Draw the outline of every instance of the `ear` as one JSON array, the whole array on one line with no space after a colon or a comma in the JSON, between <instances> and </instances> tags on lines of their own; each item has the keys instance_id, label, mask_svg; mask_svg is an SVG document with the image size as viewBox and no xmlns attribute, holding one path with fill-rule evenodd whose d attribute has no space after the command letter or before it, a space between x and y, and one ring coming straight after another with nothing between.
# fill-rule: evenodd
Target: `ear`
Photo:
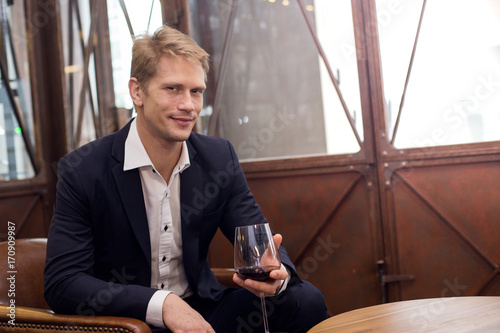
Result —
<instances>
[{"instance_id":1,"label":"ear","mask_svg":"<svg viewBox=\"0 0 500 333\"><path fill-rule=\"evenodd\" d=\"M135 77L131 77L128 84L129 90L130 95L135 106L143 106L142 93L139 83Z\"/></svg>"}]
</instances>

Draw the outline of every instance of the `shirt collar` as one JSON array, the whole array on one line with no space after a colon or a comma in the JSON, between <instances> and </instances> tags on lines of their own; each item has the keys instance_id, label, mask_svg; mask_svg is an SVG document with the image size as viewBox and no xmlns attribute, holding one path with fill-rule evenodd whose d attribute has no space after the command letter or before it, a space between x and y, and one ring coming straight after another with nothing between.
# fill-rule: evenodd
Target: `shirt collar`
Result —
<instances>
[{"instance_id":1,"label":"shirt collar","mask_svg":"<svg viewBox=\"0 0 500 333\"><path fill-rule=\"evenodd\" d=\"M138 134L136 120L138 119L134 119L131 124L127 138L125 142L124 165L123 170L126 171L146 166L150 166L154 167L142 143ZM177 164L174 169L174 173L181 173L190 166L190 162L187 144L184 140L182 147L181 154Z\"/></svg>"},{"instance_id":2,"label":"shirt collar","mask_svg":"<svg viewBox=\"0 0 500 333\"><path fill-rule=\"evenodd\" d=\"M181 153L181 155L176 166L174 170L174 173L178 172L181 173L190 166L190 160L187 145L185 141L183 141Z\"/></svg>"}]
</instances>

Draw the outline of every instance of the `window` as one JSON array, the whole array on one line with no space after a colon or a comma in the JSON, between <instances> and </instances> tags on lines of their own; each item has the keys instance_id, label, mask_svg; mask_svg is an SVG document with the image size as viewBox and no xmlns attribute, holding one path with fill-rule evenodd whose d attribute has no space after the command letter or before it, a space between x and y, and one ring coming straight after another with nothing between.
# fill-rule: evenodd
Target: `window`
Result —
<instances>
[{"instance_id":1,"label":"window","mask_svg":"<svg viewBox=\"0 0 500 333\"><path fill-rule=\"evenodd\" d=\"M131 47L133 35L155 30L161 25L161 3L156 0L143 1L127 0L90 1L86 0L76 0L74 1L60 1L67 90L67 129L69 149L71 150L97 138L115 131L130 117L133 105L128 93L128 81L130 77Z\"/></svg>"},{"instance_id":2,"label":"window","mask_svg":"<svg viewBox=\"0 0 500 333\"><path fill-rule=\"evenodd\" d=\"M65 78L67 89L67 108L66 113L68 148L71 150L93 140L97 137L97 129L96 120L99 112L98 105L96 83L96 71L94 49L88 46L92 14L90 2L85 0L65 1L59 0L61 14L62 36L65 65ZM94 6L100 6L101 2L95 1ZM97 15L102 12L95 8Z\"/></svg>"},{"instance_id":3,"label":"window","mask_svg":"<svg viewBox=\"0 0 500 333\"><path fill-rule=\"evenodd\" d=\"M451 0L427 1L425 7L423 1L408 1L376 0L377 5L386 108L386 120L390 138L397 148L423 147L473 143L500 140L500 46L500 2L492 0ZM421 14L421 27L417 40L415 44ZM413 61L411 57L413 49L415 50Z\"/></svg>"},{"instance_id":4,"label":"window","mask_svg":"<svg viewBox=\"0 0 500 333\"><path fill-rule=\"evenodd\" d=\"M353 153L359 151L363 136L363 130L351 7L350 0L337 1L323 0L312 1L261 0L257 1L239 1L236 9L225 1L215 1L208 4L203 1L192 1L195 27L195 38L212 56L212 74L215 78L215 100L207 99L202 115L202 133L224 137L232 142L241 160L298 156ZM325 57L321 56L320 50L324 51ZM340 88L338 94L335 84Z\"/></svg>"},{"instance_id":5,"label":"window","mask_svg":"<svg viewBox=\"0 0 500 333\"><path fill-rule=\"evenodd\" d=\"M121 6L119 0L108 0L108 13L113 70L113 77L116 106L121 108L132 109L133 105L128 88L128 82L130 78L130 70L132 55L132 46L133 42L132 35L137 35L153 32L162 25L161 8L160 1L154 0L145 1L129 0L124 1L125 5L125 11ZM127 22L127 17L130 21L132 30L130 32ZM124 12L133 14L126 17Z\"/></svg>"},{"instance_id":6,"label":"window","mask_svg":"<svg viewBox=\"0 0 500 333\"><path fill-rule=\"evenodd\" d=\"M25 179L34 177L35 173L34 147L35 143L33 125L33 113L31 101L31 90L27 52L24 6L23 2L11 2L1 1L0 6L1 37L2 45L0 57L2 58L2 70L0 74L2 79L0 87L0 181Z\"/></svg>"}]
</instances>

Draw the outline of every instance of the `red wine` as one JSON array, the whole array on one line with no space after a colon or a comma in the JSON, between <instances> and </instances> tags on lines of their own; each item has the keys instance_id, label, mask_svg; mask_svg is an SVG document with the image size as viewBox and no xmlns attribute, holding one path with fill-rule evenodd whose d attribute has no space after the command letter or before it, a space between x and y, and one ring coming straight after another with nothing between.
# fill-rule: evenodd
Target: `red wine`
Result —
<instances>
[{"instance_id":1,"label":"red wine","mask_svg":"<svg viewBox=\"0 0 500 333\"><path fill-rule=\"evenodd\" d=\"M245 279L249 278L253 280L264 282L268 280L269 279L269 275L272 270L276 270L280 268L279 266L257 266L253 267L247 267L236 269L236 271L240 278Z\"/></svg>"}]
</instances>

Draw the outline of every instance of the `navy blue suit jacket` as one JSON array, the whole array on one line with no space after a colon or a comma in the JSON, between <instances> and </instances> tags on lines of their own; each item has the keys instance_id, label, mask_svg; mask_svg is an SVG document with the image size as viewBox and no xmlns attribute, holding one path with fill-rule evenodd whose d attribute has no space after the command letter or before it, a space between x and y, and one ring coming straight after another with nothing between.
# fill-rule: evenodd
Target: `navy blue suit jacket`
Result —
<instances>
[{"instance_id":1,"label":"navy blue suit jacket","mask_svg":"<svg viewBox=\"0 0 500 333\"><path fill-rule=\"evenodd\" d=\"M45 298L50 307L57 313L127 316L144 320L148 303L155 289L151 288L151 252L148 225L140 177L138 170L123 171L125 141L130 127L130 122L120 131L90 143L68 154L59 161L57 195L52 222L49 230L45 276ZM219 299L226 288L217 281L210 269L207 259L209 245L218 228L233 243L235 226L266 222L250 191L234 150L227 140L192 133L187 143L191 165L181 175L181 216L184 264L188 282L193 293L205 298ZM293 267L285 251L281 246L280 253L283 263Z\"/></svg>"}]
</instances>

